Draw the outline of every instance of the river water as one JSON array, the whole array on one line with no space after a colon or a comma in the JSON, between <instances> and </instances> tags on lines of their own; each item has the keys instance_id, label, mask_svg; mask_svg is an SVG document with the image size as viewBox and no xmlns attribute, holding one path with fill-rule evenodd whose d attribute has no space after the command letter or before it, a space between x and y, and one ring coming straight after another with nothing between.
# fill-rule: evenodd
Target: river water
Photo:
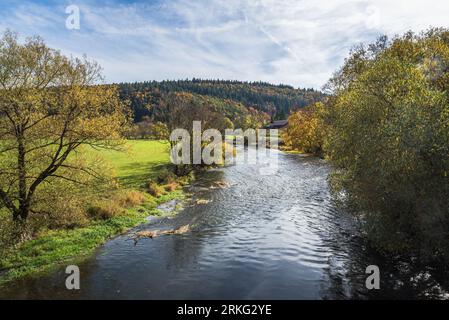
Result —
<instances>
[{"instance_id":1,"label":"river water","mask_svg":"<svg viewBox=\"0 0 449 320\"><path fill-rule=\"evenodd\" d=\"M203 173L190 190L195 196L177 216L151 220L137 230L171 229L187 224L191 224L191 231L181 235L168 235L150 239L141 239L136 245L129 234L117 237L98 249L95 255L79 265L81 273L81 291L68 291L65 287L65 266L49 275L25 279L12 283L1 291L0 298L34 298L57 299L81 298L92 299L372 299L444 297L444 290L432 271L380 257L367 247L359 233L359 226L353 217L333 205L327 182L329 167L324 161L313 157L286 154L271 150L270 155L259 155L259 159L278 162L278 168L270 174L261 174L262 164L238 164ZM368 291L365 286L366 268L370 265L378 265L381 272L381 290Z\"/></svg>"}]
</instances>

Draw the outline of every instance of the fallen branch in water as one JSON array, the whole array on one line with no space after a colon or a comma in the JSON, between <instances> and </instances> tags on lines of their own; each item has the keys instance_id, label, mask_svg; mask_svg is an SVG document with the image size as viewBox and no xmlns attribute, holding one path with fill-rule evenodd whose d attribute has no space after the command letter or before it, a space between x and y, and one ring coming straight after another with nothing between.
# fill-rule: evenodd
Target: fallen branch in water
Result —
<instances>
[{"instance_id":1,"label":"fallen branch in water","mask_svg":"<svg viewBox=\"0 0 449 320\"><path fill-rule=\"evenodd\" d=\"M196 201L196 204L199 205L203 205L207 204L211 202L211 200L201 199L200 199Z\"/></svg>"},{"instance_id":2,"label":"fallen branch in water","mask_svg":"<svg viewBox=\"0 0 449 320\"><path fill-rule=\"evenodd\" d=\"M230 184L228 182L224 181L218 181L214 183L211 187L211 189L222 189L229 188L230 186Z\"/></svg>"},{"instance_id":3,"label":"fallen branch in water","mask_svg":"<svg viewBox=\"0 0 449 320\"><path fill-rule=\"evenodd\" d=\"M133 238L135 245L138 241L143 238L148 238L152 239L159 236L166 235L178 235L186 233L191 230L189 225L185 225L173 230L162 230L164 231L159 230L149 231L149 230L137 232Z\"/></svg>"}]
</instances>

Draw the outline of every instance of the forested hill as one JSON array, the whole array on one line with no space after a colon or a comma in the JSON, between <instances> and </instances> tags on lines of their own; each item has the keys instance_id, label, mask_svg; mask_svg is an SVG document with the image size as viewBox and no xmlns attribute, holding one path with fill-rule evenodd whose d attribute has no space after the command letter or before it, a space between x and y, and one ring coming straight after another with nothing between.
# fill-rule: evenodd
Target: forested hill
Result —
<instances>
[{"instance_id":1,"label":"forested hill","mask_svg":"<svg viewBox=\"0 0 449 320\"><path fill-rule=\"evenodd\" d=\"M209 80L194 79L190 80L164 81L159 82L153 81L130 83L123 83L119 84L122 96L125 98L130 99L136 116L137 120L143 116L148 106L145 104L154 104L165 94L172 92L185 92L213 97L221 99L227 99L242 103L245 107L252 107L260 111L264 111L272 116L276 119L286 119L292 109L297 109L321 100L324 96L322 92L311 89L296 89L290 86L284 85L275 85L263 82L246 82L222 80Z\"/></svg>"}]
</instances>

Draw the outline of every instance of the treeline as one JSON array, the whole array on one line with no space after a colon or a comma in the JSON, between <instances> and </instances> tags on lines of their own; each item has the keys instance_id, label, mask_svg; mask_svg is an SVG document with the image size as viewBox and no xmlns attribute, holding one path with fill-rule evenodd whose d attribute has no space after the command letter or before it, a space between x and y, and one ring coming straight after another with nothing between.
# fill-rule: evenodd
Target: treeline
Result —
<instances>
[{"instance_id":1,"label":"treeline","mask_svg":"<svg viewBox=\"0 0 449 320\"><path fill-rule=\"evenodd\" d=\"M389 40L384 36L371 45L356 47L344 65L329 82L327 87L331 94L323 103L318 103L291 115L285 137L288 147L325 156L334 167L330 180L335 199L359 216L363 217L366 234L374 246L390 253L407 253L419 257L422 261L428 258L449 261L449 29L432 29L419 35L411 33Z\"/></svg>"},{"instance_id":2,"label":"treeline","mask_svg":"<svg viewBox=\"0 0 449 320\"><path fill-rule=\"evenodd\" d=\"M190 122L203 119L204 114L213 114L214 118L215 128L221 130L226 128L231 129L236 128L244 130L251 128L261 128L270 122L271 118L269 114L251 107L246 107L242 104L228 99L225 100L213 97L183 92L172 92L159 96L154 95L154 92L139 94L142 99L146 101L157 99L157 103L151 103L148 110L148 114L139 119L134 118L135 123L130 125L125 134L127 138L136 139L168 139L169 131L174 116L178 116L187 119L191 119ZM182 122L182 129L191 126L187 122ZM191 114L197 114L197 118L191 118ZM176 115L173 113L181 113Z\"/></svg>"},{"instance_id":3,"label":"treeline","mask_svg":"<svg viewBox=\"0 0 449 320\"><path fill-rule=\"evenodd\" d=\"M246 82L222 80L211 80L193 79L191 80L163 81L161 82L153 81L130 83L121 83L119 86L122 98L130 101L134 114L136 122L140 122L145 117L153 117L155 116L153 107L158 105L163 97L169 93L178 92L183 92L212 97L224 100L231 100L237 103L241 103L245 107L250 107L268 114L274 119L286 119L292 110L299 109L323 99L324 95L319 91L312 89L296 89L290 86L284 85L274 85L263 82Z\"/></svg>"}]
</instances>

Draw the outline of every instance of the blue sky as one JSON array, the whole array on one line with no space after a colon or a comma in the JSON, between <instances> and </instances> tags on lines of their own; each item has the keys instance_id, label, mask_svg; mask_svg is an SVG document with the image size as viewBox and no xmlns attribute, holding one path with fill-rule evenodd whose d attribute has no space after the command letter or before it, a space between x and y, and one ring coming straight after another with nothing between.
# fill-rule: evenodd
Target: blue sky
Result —
<instances>
[{"instance_id":1,"label":"blue sky","mask_svg":"<svg viewBox=\"0 0 449 320\"><path fill-rule=\"evenodd\" d=\"M0 0L0 30L11 29L18 32L22 36L41 35L49 45L67 54L78 56L84 54L102 64L107 82L196 78L218 78L290 84L296 87L313 87L319 89L342 63L352 46L373 41L381 34L393 35L410 30L419 31L432 26L449 27L449 1L445 0L232 0L163 0L147 1L115 0L94 1L78 0L66 1L44 0L36 1ZM70 30L65 27L66 16L65 9L72 4L77 5L81 11L80 30Z\"/></svg>"}]
</instances>

